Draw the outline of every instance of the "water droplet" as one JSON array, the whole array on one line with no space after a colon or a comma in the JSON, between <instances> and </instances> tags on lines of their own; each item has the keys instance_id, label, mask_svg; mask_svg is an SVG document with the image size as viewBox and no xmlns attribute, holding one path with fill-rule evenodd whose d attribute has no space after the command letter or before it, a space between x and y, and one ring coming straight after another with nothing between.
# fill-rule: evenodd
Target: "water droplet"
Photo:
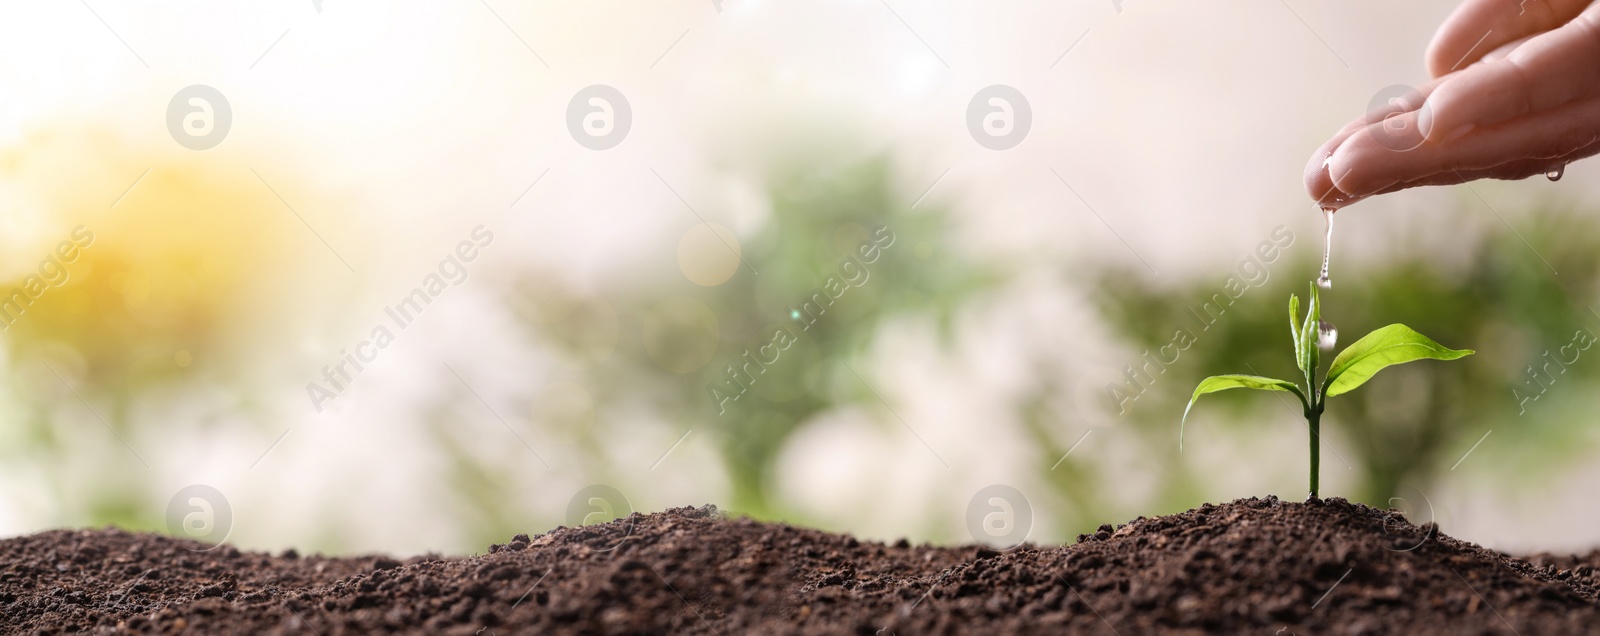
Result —
<instances>
[{"instance_id":1,"label":"water droplet","mask_svg":"<svg viewBox=\"0 0 1600 636\"><path fill-rule=\"evenodd\" d=\"M1327 321L1319 321L1318 334L1318 348L1324 351L1328 351L1334 348L1337 342L1338 332L1336 327L1331 323Z\"/></svg>"},{"instance_id":2,"label":"water droplet","mask_svg":"<svg viewBox=\"0 0 1600 636\"><path fill-rule=\"evenodd\" d=\"M1326 219L1325 247L1321 273L1316 282L1319 287L1325 290L1331 289L1331 279L1329 275L1329 267L1334 216L1336 209L1332 207L1323 207L1322 210Z\"/></svg>"},{"instance_id":3,"label":"water droplet","mask_svg":"<svg viewBox=\"0 0 1600 636\"><path fill-rule=\"evenodd\" d=\"M1545 175L1550 182L1559 181L1564 174L1565 164L1561 164L1551 170L1547 171Z\"/></svg>"}]
</instances>

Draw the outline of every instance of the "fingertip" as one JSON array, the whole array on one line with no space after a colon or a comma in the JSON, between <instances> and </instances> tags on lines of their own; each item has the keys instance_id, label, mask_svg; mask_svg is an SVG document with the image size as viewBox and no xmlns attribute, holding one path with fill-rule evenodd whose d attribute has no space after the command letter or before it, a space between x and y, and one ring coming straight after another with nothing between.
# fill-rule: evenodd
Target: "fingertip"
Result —
<instances>
[{"instance_id":1,"label":"fingertip","mask_svg":"<svg viewBox=\"0 0 1600 636\"><path fill-rule=\"evenodd\" d=\"M1487 41L1489 50L1506 40L1535 29L1537 25L1523 17L1526 2L1515 0L1506 5L1503 0L1464 0L1437 28L1424 54L1424 65L1432 78L1439 78L1471 65L1481 59L1484 49L1480 49Z\"/></svg>"},{"instance_id":2,"label":"fingertip","mask_svg":"<svg viewBox=\"0 0 1600 636\"><path fill-rule=\"evenodd\" d=\"M1343 207L1357 199L1339 187L1332 175L1332 157L1326 152L1319 152L1308 165L1304 175L1304 181L1309 197L1320 207Z\"/></svg>"},{"instance_id":3,"label":"fingertip","mask_svg":"<svg viewBox=\"0 0 1600 636\"><path fill-rule=\"evenodd\" d=\"M1336 134L1313 151L1303 171L1303 183L1310 198L1320 204L1338 195L1328 174L1327 165L1329 158L1350 135L1356 134L1363 125L1359 119L1344 126Z\"/></svg>"},{"instance_id":4,"label":"fingertip","mask_svg":"<svg viewBox=\"0 0 1600 636\"><path fill-rule=\"evenodd\" d=\"M1351 187L1356 182L1351 179L1353 169L1348 159L1347 153L1337 152L1327 159L1325 170L1331 192L1345 193L1354 192ZM1326 195L1322 198L1318 198L1318 202L1324 202L1329 200Z\"/></svg>"},{"instance_id":5,"label":"fingertip","mask_svg":"<svg viewBox=\"0 0 1600 636\"><path fill-rule=\"evenodd\" d=\"M1368 196L1392 184L1393 180L1385 181L1374 171L1383 158L1396 152L1378 143L1371 135L1355 135L1344 144L1327 159L1327 175L1333 189L1341 197L1334 202L1346 203Z\"/></svg>"},{"instance_id":6,"label":"fingertip","mask_svg":"<svg viewBox=\"0 0 1600 636\"><path fill-rule=\"evenodd\" d=\"M1449 48L1446 35L1448 24L1442 25L1428 46L1424 54L1424 66L1431 77L1436 79L1448 74L1454 70L1453 65L1457 62L1447 59L1458 52Z\"/></svg>"},{"instance_id":7,"label":"fingertip","mask_svg":"<svg viewBox=\"0 0 1600 636\"><path fill-rule=\"evenodd\" d=\"M1354 140L1344 145L1327 160L1327 170L1329 179L1333 187L1343 192L1358 192L1361 184L1361 175L1357 174L1357 167L1359 163L1354 160L1359 154L1352 149L1357 145Z\"/></svg>"},{"instance_id":8,"label":"fingertip","mask_svg":"<svg viewBox=\"0 0 1600 636\"><path fill-rule=\"evenodd\" d=\"M1304 185L1309 196L1316 202L1323 202L1334 188L1332 180L1329 176L1327 168L1327 163L1331 153L1327 148L1319 148L1311 157L1305 168L1303 176Z\"/></svg>"},{"instance_id":9,"label":"fingertip","mask_svg":"<svg viewBox=\"0 0 1600 636\"><path fill-rule=\"evenodd\" d=\"M1424 53L1424 65L1430 76L1436 79L1445 76L1474 61L1470 56L1481 42L1479 36L1486 40L1492 32L1492 28L1485 26L1487 18L1483 13L1486 8L1483 1L1475 3L1469 1L1461 5L1448 17L1437 28ZM1491 33L1484 33L1486 29Z\"/></svg>"}]
</instances>

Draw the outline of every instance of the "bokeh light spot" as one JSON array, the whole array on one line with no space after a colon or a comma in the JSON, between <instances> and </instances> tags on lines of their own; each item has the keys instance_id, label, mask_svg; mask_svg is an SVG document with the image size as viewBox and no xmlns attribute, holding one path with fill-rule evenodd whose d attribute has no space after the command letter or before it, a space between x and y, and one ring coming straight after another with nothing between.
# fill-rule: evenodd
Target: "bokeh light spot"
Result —
<instances>
[{"instance_id":1,"label":"bokeh light spot","mask_svg":"<svg viewBox=\"0 0 1600 636\"><path fill-rule=\"evenodd\" d=\"M737 236L729 229L714 223L702 223L692 227L684 233L679 242L677 252L678 263L684 275L695 284L708 287L720 285L731 279L740 265L741 249Z\"/></svg>"}]
</instances>

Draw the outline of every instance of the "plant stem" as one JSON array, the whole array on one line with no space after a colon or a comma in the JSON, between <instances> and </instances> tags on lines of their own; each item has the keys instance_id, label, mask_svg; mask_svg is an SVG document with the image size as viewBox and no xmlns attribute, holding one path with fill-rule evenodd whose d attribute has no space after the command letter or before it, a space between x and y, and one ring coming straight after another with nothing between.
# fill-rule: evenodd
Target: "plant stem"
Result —
<instances>
[{"instance_id":1,"label":"plant stem","mask_svg":"<svg viewBox=\"0 0 1600 636\"><path fill-rule=\"evenodd\" d=\"M1313 409L1308 411L1307 416L1310 433L1310 473L1309 478L1310 496L1313 500L1318 497L1319 481L1320 447L1319 443L1320 427L1321 403Z\"/></svg>"},{"instance_id":2,"label":"plant stem","mask_svg":"<svg viewBox=\"0 0 1600 636\"><path fill-rule=\"evenodd\" d=\"M1320 459L1320 418L1325 406L1325 397L1317 381L1318 377L1317 368L1314 366L1306 372L1307 387L1310 399L1306 407L1305 416L1308 422L1309 438L1310 471L1309 478L1310 499L1317 499L1319 491Z\"/></svg>"}]
</instances>

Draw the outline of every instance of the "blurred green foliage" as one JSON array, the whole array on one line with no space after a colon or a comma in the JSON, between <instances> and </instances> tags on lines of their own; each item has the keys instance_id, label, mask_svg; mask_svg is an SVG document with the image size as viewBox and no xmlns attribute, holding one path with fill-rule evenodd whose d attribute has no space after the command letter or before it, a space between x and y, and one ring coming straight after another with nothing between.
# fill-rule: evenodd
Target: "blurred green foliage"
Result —
<instances>
[{"instance_id":1,"label":"blurred green foliage","mask_svg":"<svg viewBox=\"0 0 1600 636\"><path fill-rule=\"evenodd\" d=\"M806 158L765 175L767 218L737 240L738 270L724 283L705 287L685 278L669 240L615 277L585 289L544 270L523 272L504 297L538 345L554 355L565 369L525 387L535 426L563 443L555 452L575 454L588 482L625 484L648 465L623 465L618 439L653 426L666 446L686 431L716 440L731 493L721 504L752 517L806 522L774 492L776 462L797 429L828 411L859 405L887 428L900 427L876 393L867 350L899 320L934 322L949 336L956 313L1007 281L1007 273L962 255L949 212L931 200L915 206L884 158L841 163ZM1386 324L1406 323L1448 346L1479 351L1465 363L1404 365L1330 405L1323 432L1361 476L1355 492L1327 492L1382 506L1405 487L1423 488L1445 473L1491 428L1495 438L1473 454L1473 469L1510 477L1557 469L1589 450L1588 414L1595 412L1600 351L1584 350L1572 364L1551 364L1579 333L1596 334L1600 316L1589 305L1600 284L1600 222L1578 212L1543 210L1462 238L1448 259L1417 248L1368 263L1339 259L1323 316L1338 326L1345 342ZM1084 412L1098 408L1064 387L1124 385L1124 377L1089 377L1055 353L1015 352L1035 359L1032 388L999 421L1017 421L1036 450L1033 468L1045 488L1032 502L1061 538L1137 514L1158 514L1201 504L1211 482L1177 453L1178 418L1193 386L1202 376L1236 372L1294 378L1283 300L1316 273L1321 236L1300 235L1295 248L1256 276L1244 275L1247 292L1232 301L1223 271L1173 285L1134 269L1076 260L1055 284L1085 286L1107 328L1131 345L1127 363L1172 343L1175 329L1189 329L1195 340L1138 395L1113 434L1131 436L1141 456L1160 468L1152 490L1132 495L1118 458L1066 452L1087 433ZM23 443L4 453L66 453L68 445L52 425L61 405L80 407L68 380L115 432L128 430L132 397L179 375L174 350L212 348L229 316L228 290L246 285L170 272L210 271L188 256L143 263L108 245L92 247L73 277L13 328L13 360L62 360L62 380L37 370L11 378ZM463 387L428 407L429 433L470 547L566 519L527 519L524 448L487 446L463 420L482 419L482 405ZM1272 397L1221 395L1191 436L1203 436L1221 412L1236 432L1299 424L1298 406ZM155 484L129 480L105 488L83 506L92 522L159 529L160 511L143 506ZM711 390L733 386L729 372L772 343L780 329L795 338L737 400L721 401ZM853 257L868 277L843 289L822 314L805 309ZM253 402L244 391L215 406L250 413ZM1207 301L1227 307L1209 327L1196 318ZM154 297L141 291L149 279L182 282ZM862 264L859 247L880 244L878 260ZM347 548L332 530L318 548ZM1395 237L1396 246L1423 245L1422 237ZM576 391L546 391L562 381ZM699 223L686 213L684 230Z\"/></svg>"},{"instance_id":2,"label":"blurred green foliage","mask_svg":"<svg viewBox=\"0 0 1600 636\"><path fill-rule=\"evenodd\" d=\"M1339 327L1341 346L1372 330L1395 322L1410 325L1450 347L1478 349L1480 355L1461 365L1416 364L1385 370L1384 377L1330 404L1322 432L1361 476L1355 493L1327 492L1382 506L1403 487L1423 488L1447 472L1492 428L1498 450L1480 449L1479 469L1502 471L1506 477L1554 468L1583 450L1588 423L1573 404L1592 402L1588 394L1600 372L1600 352L1559 349L1596 332L1600 319L1587 304L1600 279L1600 225L1592 216L1545 209L1518 220L1519 231L1499 223L1474 240L1465 236L1448 264L1425 250L1410 250L1371 264L1344 259L1334 264L1335 289L1324 294L1324 318ZM1270 267L1270 276L1244 293L1207 329L1196 317L1202 304L1225 294L1221 277L1201 278L1175 290L1156 285L1139 270L1113 267L1093 274L1099 312L1134 346L1154 350L1171 342L1174 329L1190 328L1197 339L1128 410L1125 423L1143 432L1155 431L1159 447L1176 447L1179 415L1192 387L1204 376L1222 373L1258 373L1275 377L1294 376L1283 317L1284 298L1302 289L1319 267L1321 237L1299 236L1300 247ZM1246 431L1296 421L1299 407L1233 395L1214 398L1233 405L1231 424ZM1167 481L1189 481L1181 462L1172 462ZM1198 505L1195 493L1169 492L1184 505ZM1551 364L1547 353L1578 360L1568 365ZM1422 244L1401 236L1400 245Z\"/></svg>"},{"instance_id":3,"label":"blurred green foliage","mask_svg":"<svg viewBox=\"0 0 1600 636\"><path fill-rule=\"evenodd\" d=\"M629 408L641 405L679 430L710 430L719 442L732 490L728 507L758 518L795 518L771 493L772 470L783 445L795 430L819 413L853 402L882 409L870 385L873 376L857 362L890 318L920 314L934 318L948 337L953 310L999 279L997 274L975 266L950 249L952 228L946 211L930 202L912 209L912 204L894 184L891 166L882 157L834 167L815 161L802 168L785 168L768 178L771 215L757 234L741 239L738 273L723 284L706 287L690 282L669 262L653 269L661 275L631 279L600 291L597 298L573 298L574 290L549 290L553 282L534 276L523 284L524 297L513 301L541 340L577 359L598 339L594 324L607 322L611 306L621 335L616 352L583 373L599 407L596 420L626 417ZM550 306L590 307L584 320L551 319ZM836 300L824 308L817 303L834 277L857 279L833 290ZM881 246L877 260L867 264L859 251L865 243ZM794 339L786 349L770 348L780 330ZM697 344L710 331L715 352L706 363L706 347ZM735 375L749 388L737 399L720 399L739 390ZM748 353L774 362L746 367ZM897 416L880 410L886 427Z\"/></svg>"}]
</instances>

